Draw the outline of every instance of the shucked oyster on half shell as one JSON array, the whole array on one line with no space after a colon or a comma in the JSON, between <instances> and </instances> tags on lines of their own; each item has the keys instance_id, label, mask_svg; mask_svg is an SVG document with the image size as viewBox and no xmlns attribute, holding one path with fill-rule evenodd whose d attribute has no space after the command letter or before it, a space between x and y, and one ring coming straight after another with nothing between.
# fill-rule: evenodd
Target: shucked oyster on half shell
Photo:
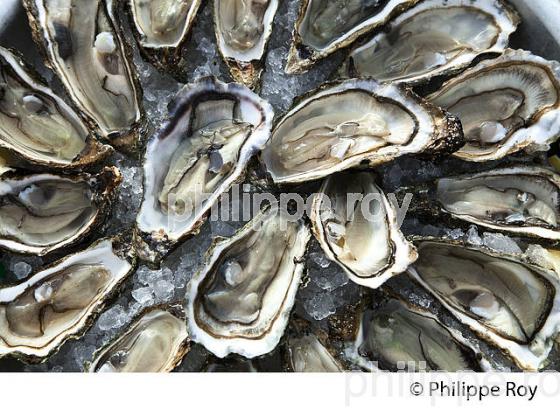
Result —
<instances>
[{"instance_id":1,"label":"shucked oyster on half shell","mask_svg":"<svg viewBox=\"0 0 560 410\"><path fill-rule=\"evenodd\" d=\"M279 0L214 0L214 8L215 28L218 46L234 80L251 88L257 88L263 69L263 60L270 35L272 31L272 23L278 7Z\"/></svg>"},{"instance_id":2,"label":"shucked oyster on half shell","mask_svg":"<svg viewBox=\"0 0 560 410\"><path fill-rule=\"evenodd\" d=\"M17 356L29 361L39 361L43 360L61 346L67 339L79 337L91 324L97 313L102 310L107 300L133 269L134 258L129 246L122 237L100 240L85 250L62 259L19 284L11 287L0 288L0 357L8 354Z\"/></svg>"},{"instance_id":3,"label":"shucked oyster on half shell","mask_svg":"<svg viewBox=\"0 0 560 410\"><path fill-rule=\"evenodd\" d=\"M537 370L544 365L553 344L553 339L560 329L560 278L554 265L558 260L558 256L547 252L539 264L527 261L524 257L496 253L485 248L466 247L463 243L445 242L441 240L424 239L418 242L419 260L409 269L410 275L429 291L460 321L469 327L481 337L501 349L520 367L527 370Z\"/></svg>"},{"instance_id":4,"label":"shucked oyster on half shell","mask_svg":"<svg viewBox=\"0 0 560 410\"><path fill-rule=\"evenodd\" d=\"M287 370L295 372L309 372L313 373L342 372L346 370L346 364L342 362L336 353L329 344L328 339L328 334L315 328L308 322L295 316L290 322L290 325L285 339L286 361Z\"/></svg>"},{"instance_id":5,"label":"shucked oyster on half shell","mask_svg":"<svg viewBox=\"0 0 560 410\"><path fill-rule=\"evenodd\" d=\"M314 199L310 216L314 234L326 255L342 267L352 281L361 285L376 288L393 276L405 271L417 258L416 250L405 238L401 231L395 207L376 184L374 174L366 172L335 174L326 179L319 193Z\"/></svg>"},{"instance_id":6,"label":"shucked oyster on half shell","mask_svg":"<svg viewBox=\"0 0 560 410\"><path fill-rule=\"evenodd\" d=\"M456 330L445 326L439 319L427 310L395 298L388 298L374 307L371 302L366 303L358 309L356 333L346 353L348 359L361 368L370 371L386 370L393 371L444 371L448 372L473 371L491 371L491 366L481 355L479 351Z\"/></svg>"},{"instance_id":7,"label":"shucked oyster on half shell","mask_svg":"<svg viewBox=\"0 0 560 410\"><path fill-rule=\"evenodd\" d=\"M553 240L560 240L560 176L550 170L538 167L516 166L514 167L502 168L470 175L463 175L438 179L432 188L432 202L426 211L431 215L439 211L455 220L463 221L468 224L473 223L497 231L507 232L516 235L524 235Z\"/></svg>"},{"instance_id":8,"label":"shucked oyster on half shell","mask_svg":"<svg viewBox=\"0 0 560 410\"><path fill-rule=\"evenodd\" d=\"M293 33L293 41L289 53L286 68L287 73L301 73L306 71L317 61L352 43L361 36L382 26L399 13L415 4L420 0L302 0L299 13Z\"/></svg>"},{"instance_id":9,"label":"shucked oyster on half shell","mask_svg":"<svg viewBox=\"0 0 560 410\"><path fill-rule=\"evenodd\" d=\"M53 168L71 169L79 167L86 167L106 157L111 151L111 147L100 144L90 133L74 110L51 91L40 76L17 55L7 49L0 47L0 148L4 148L17 157L31 164Z\"/></svg>"},{"instance_id":10,"label":"shucked oyster on half shell","mask_svg":"<svg viewBox=\"0 0 560 410\"><path fill-rule=\"evenodd\" d=\"M354 49L342 67L341 74L345 76L358 77L369 76L381 81L405 82L412 84L426 81L435 76L450 74L467 66L479 55L487 53L499 53L505 50L508 44L510 34L515 31L519 22L519 17L512 9L500 0L427 0L420 3L391 21L386 30L374 35L372 39Z\"/></svg>"},{"instance_id":11,"label":"shucked oyster on half shell","mask_svg":"<svg viewBox=\"0 0 560 410\"><path fill-rule=\"evenodd\" d=\"M149 141L145 155L144 170L144 199L137 218L137 237L141 258L154 261L158 259L157 253L164 254L181 240L196 233L210 209L231 186L242 177L250 158L262 148L270 136L273 113L271 106L244 86L235 83L225 84L213 78L205 78L183 88L175 98L168 123L162 130Z\"/></svg>"},{"instance_id":12,"label":"shucked oyster on half shell","mask_svg":"<svg viewBox=\"0 0 560 410\"><path fill-rule=\"evenodd\" d=\"M453 155L467 161L485 161L496 160L522 150L547 150L549 144L556 140L560 132L560 66L558 62L548 61L523 50L507 50L503 55L493 60L484 61L445 83L440 90L427 97L429 101L458 116L461 120L467 144Z\"/></svg>"},{"instance_id":13,"label":"shucked oyster on half shell","mask_svg":"<svg viewBox=\"0 0 560 410\"><path fill-rule=\"evenodd\" d=\"M173 307L151 307L144 310L125 332L95 354L93 361L89 366L89 372L169 372L177 366L189 349L187 327L184 316L180 310Z\"/></svg>"},{"instance_id":14,"label":"shucked oyster on half shell","mask_svg":"<svg viewBox=\"0 0 560 410\"><path fill-rule=\"evenodd\" d=\"M457 119L422 99L403 87L389 83L381 84L369 79L351 79L323 86L309 95L302 97L275 126L270 140L262 154L262 159L273 180L280 184L298 183L321 178L343 170L360 166L373 167L407 154L447 154L455 151L464 143L460 123Z\"/></svg>"},{"instance_id":15,"label":"shucked oyster on half shell","mask_svg":"<svg viewBox=\"0 0 560 410\"><path fill-rule=\"evenodd\" d=\"M187 38L202 1L198 0L127 0L133 28L141 51L156 66L164 71L171 70L180 58L181 47Z\"/></svg>"},{"instance_id":16,"label":"shucked oyster on half shell","mask_svg":"<svg viewBox=\"0 0 560 410\"><path fill-rule=\"evenodd\" d=\"M106 168L98 175L80 174L69 176L59 176L51 174L18 175L10 172L0 176L0 247L19 253L32 254L41 256L78 243L101 226L110 210L115 191L121 180L121 175L116 167Z\"/></svg>"},{"instance_id":17,"label":"shucked oyster on half shell","mask_svg":"<svg viewBox=\"0 0 560 410\"><path fill-rule=\"evenodd\" d=\"M217 241L212 247L204 268L193 276L187 287L187 320L191 338L219 357L234 353L250 358L268 353L277 345L285 330L304 268L304 257L311 234L304 223L291 221L289 215L272 207L259 214L231 238Z\"/></svg>"},{"instance_id":18,"label":"shucked oyster on half shell","mask_svg":"<svg viewBox=\"0 0 560 410\"><path fill-rule=\"evenodd\" d=\"M48 63L60 79L70 97L92 128L111 144L125 151L133 151L138 143L143 114L141 104L141 91L135 74L129 61L130 56L125 49L115 18L116 0L24 0L35 40L45 55Z\"/></svg>"}]
</instances>

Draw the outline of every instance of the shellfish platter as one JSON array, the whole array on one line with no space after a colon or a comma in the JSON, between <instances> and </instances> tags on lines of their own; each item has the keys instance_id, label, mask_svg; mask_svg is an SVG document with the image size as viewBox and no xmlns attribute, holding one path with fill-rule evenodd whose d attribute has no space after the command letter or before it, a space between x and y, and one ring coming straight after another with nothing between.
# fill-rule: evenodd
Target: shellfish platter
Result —
<instances>
[{"instance_id":1,"label":"shellfish platter","mask_svg":"<svg viewBox=\"0 0 560 410\"><path fill-rule=\"evenodd\" d=\"M165 372L536 371L560 370L560 36L552 0L18 0L8 1L0 30L0 371L53 372Z\"/></svg>"}]
</instances>

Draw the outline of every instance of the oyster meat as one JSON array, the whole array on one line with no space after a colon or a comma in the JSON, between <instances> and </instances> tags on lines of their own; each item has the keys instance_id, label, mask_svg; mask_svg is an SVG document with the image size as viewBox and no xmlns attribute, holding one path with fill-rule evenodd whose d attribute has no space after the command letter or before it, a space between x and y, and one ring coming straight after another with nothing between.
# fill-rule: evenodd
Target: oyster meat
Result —
<instances>
[{"instance_id":1,"label":"oyster meat","mask_svg":"<svg viewBox=\"0 0 560 410\"><path fill-rule=\"evenodd\" d=\"M310 236L309 230L303 223L290 221L290 216L274 207L270 207L258 215L230 239L217 241L212 248L203 269L194 275L187 287L187 320L191 338L219 357L234 353L250 358L268 353L277 345L287 324L304 268L304 257Z\"/></svg>"},{"instance_id":2,"label":"oyster meat","mask_svg":"<svg viewBox=\"0 0 560 410\"><path fill-rule=\"evenodd\" d=\"M554 240L560 240L560 176L549 170L537 167L518 166L498 169L471 175L464 175L456 177L442 178L436 181L435 199L444 213L454 218L498 231L508 232L517 235L527 235Z\"/></svg>"},{"instance_id":3,"label":"oyster meat","mask_svg":"<svg viewBox=\"0 0 560 410\"><path fill-rule=\"evenodd\" d=\"M503 55L493 60L484 61L445 83L440 90L429 96L428 100L456 115L460 118L463 126L466 142L465 146L454 154L459 159L478 162L496 160L521 150L547 150L549 144L556 140L560 132L560 63L548 61L523 50L507 50Z\"/></svg>"},{"instance_id":4,"label":"oyster meat","mask_svg":"<svg viewBox=\"0 0 560 410\"><path fill-rule=\"evenodd\" d=\"M90 133L77 114L60 98L53 93L45 84L44 80L18 56L9 50L0 47L0 147L31 164L66 169L88 166L106 157L111 151L110 147L100 144Z\"/></svg>"},{"instance_id":5,"label":"oyster meat","mask_svg":"<svg viewBox=\"0 0 560 410\"><path fill-rule=\"evenodd\" d=\"M218 47L227 65L234 80L245 85L250 88L256 88L263 70L263 60L266 48L272 29L272 25L280 0L214 0L214 6L215 24Z\"/></svg>"},{"instance_id":6,"label":"oyster meat","mask_svg":"<svg viewBox=\"0 0 560 410\"><path fill-rule=\"evenodd\" d=\"M51 252L59 250L79 242L99 228L110 210L115 191L121 180L121 175L116 167L106 168L98 175L81 174L66 177L49 174L35 174L24 176L18 176L8 172L0 177L0 247L16 252L43 256Z\"/></svg>"},{"instance_id":7,"label":"oyster meat","mask_svg":"<svg viewBox=\"0 0 560 410\"><path fill-rule=\"evenodd\" d=\"M141 91L129 60L130 56L125 49L119 31L114 14L117 1L110 0L24 0L35 39L47 58L48 63L58 76L76 106L100 136L115 146L126 151L132 151L137 147L142 119Z\"/></svg>"},{"instance_id":8,"label":"oyster meat","mask_svg":"<svg viewBox=\"0 0 560 410\"><path fill-rule=\"evenodd\" d=\"M30 361L44 360L68 339L75 337L87 329L98 312L102 310L107 300L133 269L134 262L129 247L120 236L112 239L102 239L83 251L64 258L21 283L11 287L0 288L0 357L8 354L17 356Z\"/></svg>"},{"instance_id":9,"label":"oyster meat","mask_svg":"<svg viewBox=\"0 0 560 410\"><path fill-rule=\"evenodd\" d=\"M346 367L337 357L328 343L328 335L324 332L314 328L310 323L300 318L294 317L291 322L290 329L286 338L285 346L287 359L287 367L289 371L298 372L324 373L331 372L343 372Z\"/></svg>"},{"instance_id":10,"label":"oyster meat","mask_svg":"<svg viewBox=\"0 0 560 410\"><path fill-rule=\"evenodd\" d=\"M314 199L310 215L314 234L326 255L341 266L352 281L361 285L376 288L393 276L405 271L417 258L416 250L405 238L401 231L395 207L376 184L374 174L366 172L335 174L326 179L319 193Z\"/></svg>"},{"instance_id":11,"label":"oyster meat","mask_svg":"<svg viewBox=\"0 0 560 410\"><path fill-rule=\"evenodd\" d=\"M315 373L340 372L344 370L337 361L327 349L314 334L310 334L297 338L289 339L288 344L289 344L290 364L294 372L311 372Z\"/></svg>"},{"instance_id":12,"label":"oyster meat","mask_svg":"<svg viewBox=\"0 0 560 410\"><path fill-rule=\"evenodd\" d=\"M382 26L399 13L415 4L420 0L302 0L298 18L295 25L292 44L289 53L286 68L287 73L301 73L306 71L317 61L352 43L361 36Z\"/></svg>"},{"instance_id":13,"label":"oyster meat","mask_svg":"<svg viewBox=\"0 0 560 410\"><path fill-rule=\"evenodd\" d=\"M427 0L420 3L391 21L386 30L378 33L370 40L354 49L342 67L341 74L345 76L358 77L369 76L381 81L404 82L414 84L429 80L434 76L450 74L467 66L479 55L487 53L500 53L507 47L510 34L515 31L520 20L516 13L500 0Z\"/></svg>"},{"instance_id":14,"label":"oyster meat","mask_svg":"<svg viewBox=\"0 0 560 410\"><path fill-rule=\"evenodd\" d=\"M278 184L298 183L321 178L346 169L361 166L373 167L407 154L441 155L453 152L464 144L460 123L456 118L433 106L403 87L392 84L382 84L366 79L351 79L325 86L303 98L276 124L269 142L262 153L262 159L273 180Z\"/></svg>"},{"instance_id":15,"label":"oyster meat","mask_svg":"<svg viewBox=\"0 0 560 410\"><path fill-rule=\"evenodd\" d=\"M173 65L177 63L180 56L181 47L187 38L202 1L203 0L128 0L130 14L138 44L144 55L159 68L165 71L172 69Z\"/></svg>"},{"instance_id":16,"label":"oyster meat","mask_svg":"<svg viewBox=\"0 0 560 410\"><path fill-rule=\"evenodd\" d=\"M391 298L375 308L366 308L359 314L358 323L358 331L352 347L348 352L349 359L362 368L371 371L383 370L396 371L438 371L455 372L472 370L477 371L485 371L490 370L490 365L470 343L461 336L460 332L445 326L431 313L423 309L398 299Z\"/></svg>"},{"instance_id":17,"label":"oyster meat","mask_svg":"<svg viewBox=\"0 0 560 410\"><path fill-rule=\"evenodd\" d=\"M152 307L143 312L140 316L122 335L95 354L94 360L89 367L89 372L169 372L176 367L188 350L188 334L184 317L179 317L170 309Z\"/></svg>"},{"instance_id":18,"label":"oyster meat","mask_svg":"<svg viewBox=\"0 0 560 410\"><path fill-rule=\"evenodd\" d=\"M172 248L181 240L196 233L204 218L223 193L242 177L249 160L269 139L273 113L271 106L244 86L235 83L225 84L213 78L205 78L185 87L176 97L169 121L159 134L155 135L148 143L144 166L144 199L137 219L138 241L142 259L157 260L158 256L154 254L152 248L159 248L162 254Z\"/></svg>"},{"instance_id":19,"label":"oyster meat","mask_svg":"<svg viewBox=\"0 0 560 410\"><path fill-rule=\"evenodd\" d=\"M409 270L411 276L429 291L460 321L471 328L479 336L503 350L520 367L527 370L537 370L542 367L552 347L554 337L560 329L560 278L557 271L549 267L527 262L522 257L496 253L485 248L468 247L461 243L446 242L427 239L418 242L419 257L417 261Z\"/></svg>"}]
</instances>

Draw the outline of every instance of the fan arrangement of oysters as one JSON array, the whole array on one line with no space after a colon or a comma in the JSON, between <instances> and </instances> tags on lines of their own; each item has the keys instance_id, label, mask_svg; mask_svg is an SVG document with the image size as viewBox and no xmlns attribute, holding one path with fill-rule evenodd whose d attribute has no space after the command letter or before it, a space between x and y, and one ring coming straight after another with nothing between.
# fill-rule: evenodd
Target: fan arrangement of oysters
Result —
<instances>
[{"instance_id":1,"label":"fan arrangement of oysters","mask_svg":"<svg viewBox=\"0 0 560 410\"><path fill-rule=\"evenodd\" d=\"M208 352L200 371L259 371L262 358L275 354L279 361L267 370L330 372L357 370L497 370L496 353L513 368L535 370L552 367L550 358L560 331L560 177L545 154L560 135L560 64L522 50L509 48L509 38L523 22L513 7L502 0L301 0L284 72L299 77L326 59L343 56L328 82L297 98L289 110L279 114L259 93L281 0L207 0L213 12L216 45L231 76L230 83L208 76L189 83L170 99L167 120L155 133L148 126L133 51L159 70L175 76L185 58L183 50L204 4L201 0L23 0L35 42L59 87L50 87L17 51L0 47L0 246L4 254L45 256L51 263L39 267L22 281L0 286L0 355L31 363L45 362L69 340L81 338L140 266L157 267L184 242L196 237L222 195L247 178L263 192L278 196L281 192L316 193L305 216L296 221L273 206L264 207L229 238L215 238L201 267L187 283L185 298L145 308L83 366L91 372L173 371L197 349ZM359 301L341 307L329 320L315 323L293 309L299 291L307 285L306 265L312 243L360 289ZM116 151L143 161L143 199L133 228L105 238L103 233L123 175L110 156ZM398 206L406 194L413 194L407 217L437 222L451 229L471 227L520 239L522 253L501 252L478 243L442 236L404 234ZM387 164L410 158L480 164L478 171L450 173L409 186L401 186L391 198L379 175ZM412 285L408 296L389 285L395 277Z\"/></svg>"}]
</instances>

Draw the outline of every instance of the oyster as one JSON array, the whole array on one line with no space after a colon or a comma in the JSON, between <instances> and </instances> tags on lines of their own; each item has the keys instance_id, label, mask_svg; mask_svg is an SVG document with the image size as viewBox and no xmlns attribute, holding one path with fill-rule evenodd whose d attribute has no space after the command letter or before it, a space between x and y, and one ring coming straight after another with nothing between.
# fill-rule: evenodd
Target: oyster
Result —
<instances>
[{"instance_id":1,"label":"oyster","mask_svg":"<svg viewBox=\"0 0 560 410\"><path fill-rule=\"evenodd\" d=\"M460 70L467 66L481 54L502 52L507 47L510 34L515 31L520 20L516 13L500 0L428 0L420 3L391 21L387 29L377 34L370 40L351 51L341 70L342 75L354 77L370 76L380 81L404 82L414 84L429 80L434 76L451 74Z\"/></svg>"},{"instance_id":2,"label":"oyster","mask_svg":"<svg viewBox=\"0 0 560 410\"><path fill-rule=\"evenodd\" d=\"M361 285L376 288L393 276L405 271L408 266L416 260L417 256L416 250L405 238L401 231L396 211L383 192L375 183L375 174L365 172L332 175L324 182L319 194L315 197L312 205L310 217L313 227L313 233L327 256L341 266L352 281Z\"/></svg>"},{"instance_id":3,"label":"oyster","mask_svg":"<svg viewBox=\"0 0 560 410\"><path fill-rule=\"evenodd\" d=\"M345 370L346 366L339 360L327 341L328 335L324 332L312 328L311 323L299 318L294 318L291 324L291 328L286 338L286 349L287 363L288 370L295 372L311 372L316 373L337 372L341 372Z\"/></svg>"},{"instance_id":4,"label":"oyster","mask_svg":"<svg viewBox=\"0 0 560 410\"><path fill-rule=\"evenodd\" d=\"M276 124L269 142L262 153L262 159L273 180L279 184L303 182L322 178L336 172L359 166L376 166L408 154L442 155L454 152L464 143L460 124L457 119L423 100L406 89L394 84L382 84L366 79L352 79L325 86L303 98Z\"/></svg>"},{"instance_id":5,"label":"oyster","mask_svg":"<svg viewBox=\"0 0 560 410\"><path fill-rule=\"evenodd\" d=\"M491 369L489 363L481 357L479 352L456 330L446 327L430 312L399 299L390 298L375 308L365 306L359 314L358 321L358 329L353 345L348 351L349 359L365 370L374 371L379 369L394 371L439 371L454 372L471 370L478 371L486 371Z\"/></svg>"},{"instance_id":6,"label":"oyster","mask_svg":"<svg viewBox=\"0 0 560 410\"><path fill-rule=\"evenodd\" d=\"M35 40L46 56L48 63L59 77L72 100L93 129L103 138L118 148L127 151L133 151L138 143L142 119L141 92L118 29L114 13L117 6L115 0L24 0Z\"/></svg>"},{"instance_id":7,"label":"oyster","mask_svg":"<svg viewBox=\"0 0 560 410\"><path fill-rule=\"evenodd\" d=\"M429 291L460 321L471 328L478 335L501 349L520 367L527 370L537 370L542 367L552 347L554 337L560 329L560 278L557 271L543 258L542 266L527 261L522 257L496 253L485 248L476 248L457 243L426 239L418 242L419 260L409 269L410 275ZM551 254L549 259L558 259Z\"/></svg>"},{"instance_id":8,"label":"oyster","mask_svg":"<svg viewBox=\"0 0 560 410\"><path fill-rule=\"evenodd\" d=\"M181 47L188 37L190 30L202 1L198 0L128 0L131 19L138 45L145 56L161 70L166 71L172 68L179 61Z\"/></svg>"},{"instance_id":9,"label":"oyster","mask_svg":"<svg viewBox=\"0 0 560 410\"><path fill-rule=\"evenodd\" d=\"M73 176L60 176L49 174L36 174L20 176L9 173L0 176L0 247L16 252L43 256L51 252L60 250L81 241L100 227L111 208L111 204L115 191L121 180L121 175L116 167L106 168L98 175L80 174Z\"/></svg>"},{"instance_id":10,"label":"oyster","mask_svg":"<svg viewBox=\"0 0 560 410\"><path fill-rule=\"evenodd\" d=\"M263 60L266 48L272 29L272 23L278 7L279 0L214 0L215 27L218 47L227 65L234 80L245 85L250 88L256 88L263 70Z\"/></svg>"},{"instance_id":11,"label":"oyster","mask_svg":"<svg viewBox=\"0 0 560 410\"><path fill-rule=\"evenodd\" d=\"M517 166L455 177L443 178L436 181L433 194L436 205L442 212L454 219L476 224L493 230L507 232L517 235L525 235L554 240L560 240L560 176L549 170L537 167ZM428 211L433 216L434 210L432 205Z\"/></svg>"},{"instance_id":12,"label":"oyster","mask_svg":"<svg viewBox=\"0 0 560 410\"><path fill-rule=\"evenodd\" d=\"M124 333L115 340L95 354L94 360L89 367L89 372L169 372L176 367L188 350L188 336L185 319L180 313L174 312L174 309L161 307L151 307L141 313L138 319L134 321Z\"/></svg>"},{"instance_id":13,"label":"oyster","mask_svg":"<svg viewBox=\"0 0 560 410\"><path fill-rule=\"evenodd\" d=\"M287 324L304 268L304 256L311 233L303 223L290 221L290 217L276 208L272 207L258 215L230 239L217 241L212 248L203 269L194 275L187 287L187 318L191 338L219 357L234 353L250 358L268 353L277 345Z\"/></svg>"},{"instance_id":14,"label":"oyster","mask_svg":"<svg viewBox=\"0 0 560 410\"><path fill-rule=\"evenodd\" d=\"M443 85L441 89L428 97L431 102L457 115L461 119L467 144L453 155L467 161L487 161L496 160L521 150L547 150L549 144L557 139L560 132L560 63L548 61L524 51L516 50L507 50L503 55L494 60L484 61Z\"/></svg>"},{"instance_id":15,"label":"oyster","mask_svg":"<svg viewBox=\"0 0 560 410\"><path fill-rule=\"evenodd\" d=\"M0 47L0 147L31 164L66 169L88 166L106 157L111 151L110 147L100 144L89 132L76 113L60 98L53 93L45 84L43 79L17 55L7 49Z\"/></svg>"},{"instance_id":16,"label":"oyster","mask_svg":"<svg viewBox=\"0 0 560 410\"><path fill-rule=\"evenodd\" d=\"M83 251L64 258L21 283L12 287L0 288L0 357L9 354L18 356L30 361L41 361L61 346L67 339L77 337L89 327L97 313L102 310L107 300L133 269L134 261L129 247L121 236L110 239L102 239Z\"/></svg>"},{"instance_id":17,"label":"oyster","mask_svg":"<svg viewBox=\"0 0 560 410\"><path fill-rule=\"evenodd\" d=\"M298 18L295 24L292 43L285 71L289 73L301 73L307 71L316 61L329 55L341 48L347 47L361 36L382 26L399 13L417 3L420 0L302 0Z\"/></svg>"},{"instance_id":18,"label":"oyster","mask_svg":"<svg viewBox=\"0 0 560 410\"><path fill-rule=\"evenodd\" d=\"M196 233L205 216L223 193L234 183L242 177L249 160L269 139L273 113L270 105L246 88L238 84L225 84L213 78L205 78L185 87L177 96L172 108L169 121L160 133L154 136L148 143L144 166L144 200L137 218L137 241L143 259L155 261L160 257L151 248L158 248L158 252L164 254L181 240Z\"/></svg>"}]
</instances>

